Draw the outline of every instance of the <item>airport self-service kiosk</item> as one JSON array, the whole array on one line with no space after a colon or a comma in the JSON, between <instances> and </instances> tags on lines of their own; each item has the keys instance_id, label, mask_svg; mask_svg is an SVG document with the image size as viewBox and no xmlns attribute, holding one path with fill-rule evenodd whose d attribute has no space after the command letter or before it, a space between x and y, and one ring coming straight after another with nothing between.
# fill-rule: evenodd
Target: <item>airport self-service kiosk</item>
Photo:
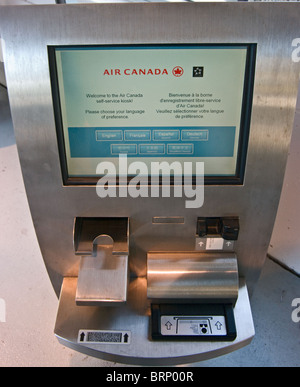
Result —
<instances>
[{"instance_id":1,"label":"airport self-service kiosk","mask_svg":"<svg viewBox=\"0 0 300 387\"><path fill-rule=\"evenodd\" d=\"M255 334L248 294L252 292L265 259L281 191L293 121L299 77L299 63L293 59L294 39L299 35L299 5L290 3L112 3L87 5L9 6L0 8L0 27L5 46L4 58L9 97L22 171L36 233L48 273L59 300L55 333L61 343L81 352L105 359L132 364L164 365L194 362L227 353L248 344Z\"/></svg>"}]
</instances>

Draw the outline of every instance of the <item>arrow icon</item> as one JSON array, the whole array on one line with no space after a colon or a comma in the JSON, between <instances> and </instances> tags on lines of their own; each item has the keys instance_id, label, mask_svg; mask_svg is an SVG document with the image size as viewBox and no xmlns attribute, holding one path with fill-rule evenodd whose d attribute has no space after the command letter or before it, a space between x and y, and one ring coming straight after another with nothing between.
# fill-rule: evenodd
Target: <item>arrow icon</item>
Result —
<instances>
[{"instance_id":1,"label":"arrow icon","mask_svg":"<svg viewBox=\"0 0 300 387\"><path fill-rule=\"evenodd\" d=\"M202 241L197 244L200 244L198 245L202 247L204 245L204 241L203 243Z\"/></svg>"},{"instance_id":2,"label":"arrow icon","mask_svg":"<svg viewBox=\"0 0 300 387\"><path fill-rule=\"evenodd\" d=\"M167 329L167 330L171 330L172 325L170 321L168 321L165 325Z\"/></svg>"},{"instance_id":3,"label":"arrow icon","mask_svg":"<svg viewBox=\"0 0 300 387\"><path fill-rule=\"evenodd\" d=\"M223 324L219 322L221 321L217 321L215 325L217 328L217 330L221 330L222 325Z\"/></svg>"},{"instance_id":4,"label":"arrow icon","mask_svg":"<svg viewBox=\"0 0 300 387\"><path fill-rule=\"evenodd\" d=\"M231 242L226 242L226 244L228 247L231 246Z\"/></svg>"},{"instance_id":5,"label":"arrow icon","mask_svg":"<svg viewBox=\"0 0 300 387\"><path fill-rule=\"evenodd\" d=\"M124 343L128 343L128 338L129 336L126 332L123 337L123 341Z\"/></svg>"},{"instance_id":6,"label":"arrow icon","mask_svg":"<svg viewBox=\"0 0 300 387\"><path fill-rule=\"evenodd\" d=\"M83 331L80 335L80 342L83 342L85 338L85 334Z\"/></svg>"}]
</instances>

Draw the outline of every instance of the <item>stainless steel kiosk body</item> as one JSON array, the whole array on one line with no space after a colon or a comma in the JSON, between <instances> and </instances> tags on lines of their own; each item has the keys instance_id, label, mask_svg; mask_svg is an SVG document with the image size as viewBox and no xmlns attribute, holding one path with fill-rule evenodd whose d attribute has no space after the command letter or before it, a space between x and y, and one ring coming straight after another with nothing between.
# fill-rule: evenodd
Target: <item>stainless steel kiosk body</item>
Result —
<instances>
[{"instance_id":1,"label":"stainless steel kiosk body","mask_svg":"<svg viewBox=\"0 0 300 387\"><path fill-rule=\"evenodd\" d=\"M292 61L293 41L299 34L299 5L290 3L143 3L88 5L10 6L0 7L0 32L5 44L5 67L11 110L25 186L37 236L48 273L59 300L55 334L63 344L93 356L125 363L158 365L188 363L224 354L248 344L255 335L247 289L251 295L265 259L279 200L293 123L299 77L299 63ZM148 197L119 194L100 198L96 192L96 184L102 172L96 174L96 164L104 160L102 174L110 178L104 166L117 166L118 154L123 154L122 162L141 161L148 168L152 162L204 162L205 182L203 206L195 206L186 195ZM133 180L109 180L101 192L105 196L105 189L127 189ZM182 186L174 176L170 181L171 190ZM148 180L138 187L150 188Z\"/></svg>"}]
</instances>

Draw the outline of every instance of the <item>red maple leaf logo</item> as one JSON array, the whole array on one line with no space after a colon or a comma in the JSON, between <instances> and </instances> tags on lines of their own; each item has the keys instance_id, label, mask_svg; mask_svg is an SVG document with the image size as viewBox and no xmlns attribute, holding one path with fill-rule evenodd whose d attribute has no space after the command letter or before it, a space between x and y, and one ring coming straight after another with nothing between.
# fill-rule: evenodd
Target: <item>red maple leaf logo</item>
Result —
<instances>
[{"instance_id":1,"label":"red maple leaf logo","mask_svg":"<svg viewBox=\"0 0 300 387\"><path fill-rule=\"evenodd\" d=\"M184 71L182 67L178 66L177 66L173 68L172 72L175 77L181 77L183 75Z\"/></svg>"}]
</instances>

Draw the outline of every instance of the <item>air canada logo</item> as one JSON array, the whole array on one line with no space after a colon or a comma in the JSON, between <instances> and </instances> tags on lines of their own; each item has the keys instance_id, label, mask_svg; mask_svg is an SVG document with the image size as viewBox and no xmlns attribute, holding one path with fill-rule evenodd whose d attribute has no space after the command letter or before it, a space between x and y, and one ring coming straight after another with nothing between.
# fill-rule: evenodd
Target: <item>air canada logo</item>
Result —
<instances>
[{"instance_id":1,"label":"air canada logo","mask_svg":"<svg viewBox=\"0 0 300 387\"><path fill-rule=\"evenodd\" d=\"M119 76L123 75L128 76L151 76L168 75L168 70L165 68L127 68L122 70L120 69L105 69L103 75L106 76Z\"/></svg>"},{"instance_id":2,"label":"air canada logo","mask_svg":"<svg viewBox=\"0 0 300 387\"><path fill-rule=\"evenodd\" d=\"M173 68L172 73L175 77L181 77L183 75L184 71L182 67L178 66L177 66Z\"/></svg>"},{"instance_id":3,"label":"air canada logo","mask_svg":"<svg viewBox=\"0 0 300 387\"><path fill-rule=\"evenodd\" d=\"M172 73L169 73L168 69L164 68L128 68L124 69L112 68L105 68L103 72L104 77L105 76L167 76ZM173 76L177 77L181 77L182 76L184 72L183 68L179 66L175 66L172 71Z\"/></svg>"}]
</instances>

